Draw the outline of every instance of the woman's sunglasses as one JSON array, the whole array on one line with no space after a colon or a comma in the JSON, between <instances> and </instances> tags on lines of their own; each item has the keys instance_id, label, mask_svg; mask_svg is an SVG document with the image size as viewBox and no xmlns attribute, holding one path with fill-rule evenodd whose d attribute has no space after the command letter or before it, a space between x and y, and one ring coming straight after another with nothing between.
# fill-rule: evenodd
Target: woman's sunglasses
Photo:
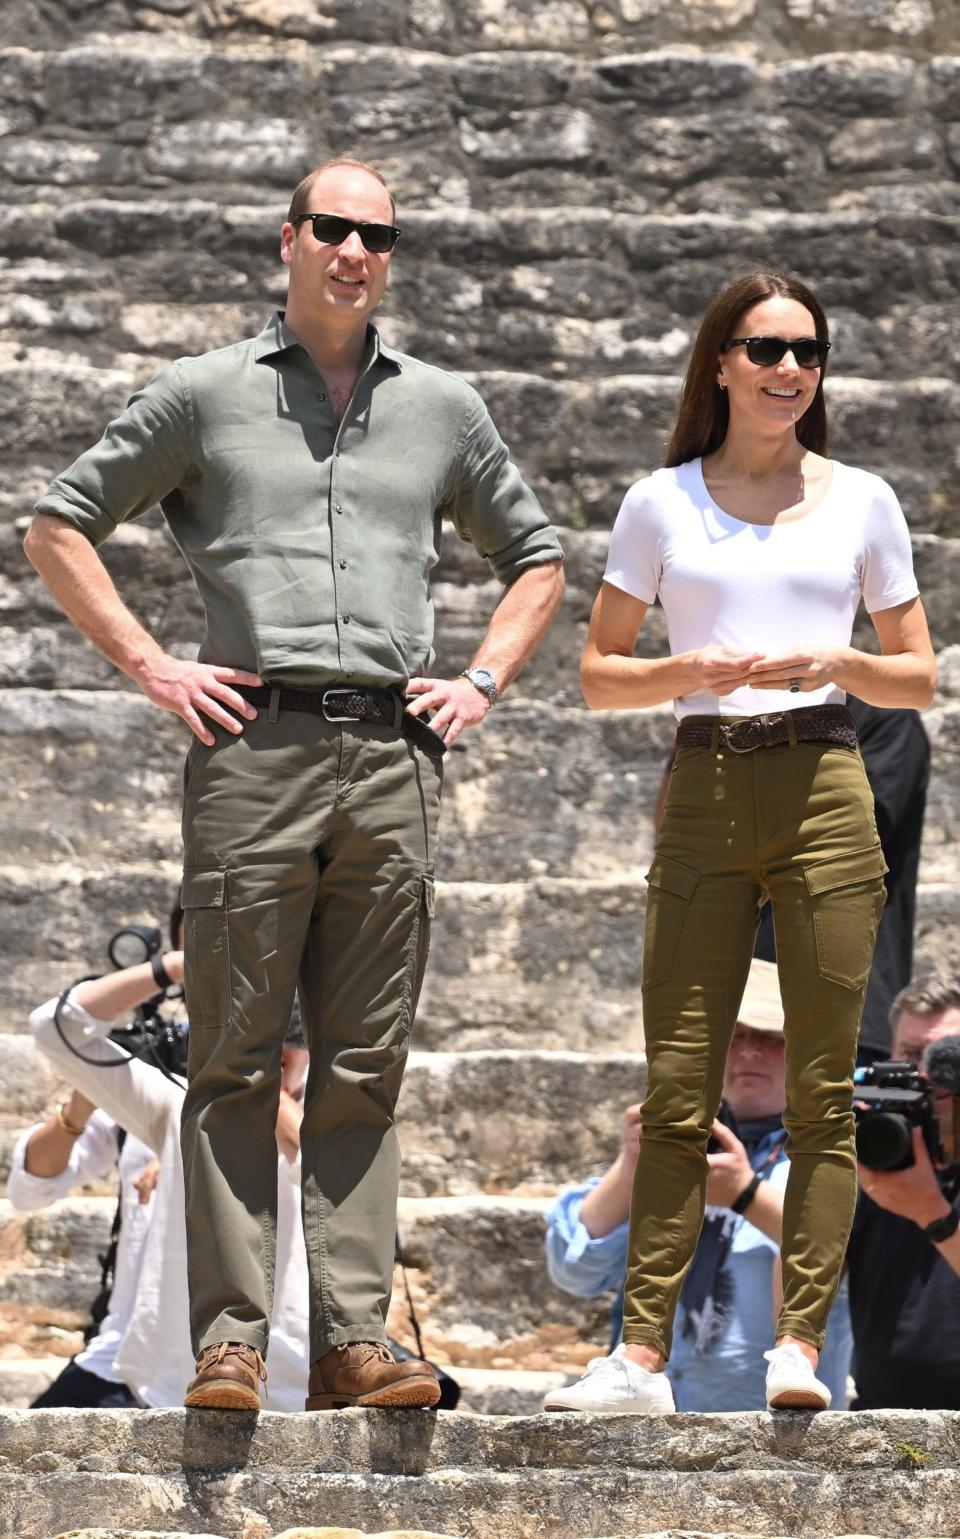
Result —
<instances>
[{"instance_id":1,"label":"woman's sunglasses","mask_svg":"<svg viewBox=\"0 0 960 1539\"><path fill-rule=\"evenodd\" d=\"M391 251L400 237L400 229L392 225L368 222L356 222L341 216L320 213L298 215L292 222L295 226L308 221L312 222L314 238L319 242L340 245L355 230L359 235L362 243L367 251L379 254Z\"/></svg>"},{"instance_id":2,"label":"woman's sunglasses","mask_svg":"<svg viewBox=\"0 0 960 1539\"><path fill-rule=\"evenodd\" d=\"M788 351L792 352L798 367L813 368L823 367L826 362L831 342L814 337L803 337L790 340L773 336L755 336L729 339L721 350L725 352L734 347L744 346L749 360L752 364L760 366L772 366L778 364Z\"/></svg>"}]
</instances>

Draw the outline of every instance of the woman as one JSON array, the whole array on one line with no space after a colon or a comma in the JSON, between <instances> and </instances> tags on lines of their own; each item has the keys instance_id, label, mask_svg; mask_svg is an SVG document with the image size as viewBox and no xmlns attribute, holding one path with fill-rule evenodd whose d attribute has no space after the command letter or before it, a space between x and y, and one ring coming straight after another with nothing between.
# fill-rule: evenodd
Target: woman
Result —
<instances>
[{"instance_id":1,"label":"woman","mask_svg":"<svg viewBox=\"0 0 960 1539\"><path fill-rule=\"evenodd\" d=\"M826 1409L830 1393L815 1375L828 1314L839 1280L856 1194L851 1085L859 1019L884 892L884 863L846 691L878 706L926 706L935 688L935 662L913 572L907 526L893 491L877 477L828 459L823 377L830 345L825 314L812 292L791 277L756 273L727 285L711 303L697 337L665 468L629 489L618 516L581 666L585 699L596 710L648 707L673 699L679 722L676 758L649 878L642 992L649 1077L633 1194L623 1344L575 1387L581 1408L657 1412L674 1409L665 1368L677 1298L703 1221L707 1142L720 1099L725 1059L748 970L761 903L772 899L785 1018L789 1176L783 1215L783 1301L766 1379L768 1405ZM671 656L634 659L634 645L648 609L658 595L667 616ZM852 622L861 596L872 618L881 656L851 648ZM757 1186L752 1181L732 1206L748 1216Z\"/></svg>"}]
</instances>

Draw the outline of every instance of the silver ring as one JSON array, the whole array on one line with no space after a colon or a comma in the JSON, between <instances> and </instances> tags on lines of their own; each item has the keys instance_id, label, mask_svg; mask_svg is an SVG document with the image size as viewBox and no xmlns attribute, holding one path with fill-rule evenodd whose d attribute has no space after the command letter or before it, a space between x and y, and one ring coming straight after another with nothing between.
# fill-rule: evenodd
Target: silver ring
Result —
<instances>
[{"instance_id":1,"label":"silver ring","mask_svg":"<svg viewBox=\"0 0 960 1539\"><path fill-rule=\"evenodd\" d=\"M801 691L801 681L798 679L793 679L789 681L789 692L796 693Z\"/></svg>"}]
</instances>

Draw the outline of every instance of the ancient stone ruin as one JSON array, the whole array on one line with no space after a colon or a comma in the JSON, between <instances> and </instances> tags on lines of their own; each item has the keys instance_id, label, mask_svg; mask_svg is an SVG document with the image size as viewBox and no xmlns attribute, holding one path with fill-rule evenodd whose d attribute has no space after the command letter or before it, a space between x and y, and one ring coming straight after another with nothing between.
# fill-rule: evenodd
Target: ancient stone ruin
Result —
<instances>
[{"instance_id":1,"label":"ancient stone ruin","mask_svg":"<svg viewBox=\"0 0 960 1539\"><path fill-rule=\"evenodd\" d=\"M892 479L906 509L941 666L940 692L926 719L935 754L919 897L918 958L957 965L960 708L960 383L960 11L951 0L145 0L6 0L0 20L0 420L3 428L0 653L4 926L0 932L0 1175L16 1132L50 1105L55 1087L24 1033L27 1010L74 977L105 967L105 941L119 923L163 916L179 871L178 793L186 729L156 712L65 623L21 554L34 497L158 366L257 330L285 292L276 236L290 190L306 168L334 152L359 152L380 165L396 191L403 233L382 325L388 341L477 381L519 463L566 534L570 581L565 611L540 655L482 731L450 757L435 947L401 1111L406 1164L400 1231L427 1347L462 1379L467 1417L265 1418L242 1433L177 1413L18 1414L76 1347L114 1205L105 1187L27 1219L0 1215L0 1534L35 1539L68 1530L182 1532L262 1539L301 1523L428 1529L478 1539L582 1539L659 1531L798 1535L958 1533L960 1417L895 1413L856 1418L687 1418L680 1424L500 1420L536 1410L544 1389L604 1346L607 1309L556 1293L542 1266L542 1213L559 1184L602 1169L615 1151L620 1113L643 1084L639 970L651 808L673 729L669 712L588 714L575 669L613 518L627 484L658 464L697 315L721 280L759 264L793 268L823 295L836 336L828 391L835 454ZM119 532L103 552L127 599L164 644L186 656L196 644L201 617L181 560L155 511ZM437 586L438 672L463 666L497 594L486 567L449 533ZM401 1288L392 1327L412 1339Z\"/></svg>"}]
</instances>

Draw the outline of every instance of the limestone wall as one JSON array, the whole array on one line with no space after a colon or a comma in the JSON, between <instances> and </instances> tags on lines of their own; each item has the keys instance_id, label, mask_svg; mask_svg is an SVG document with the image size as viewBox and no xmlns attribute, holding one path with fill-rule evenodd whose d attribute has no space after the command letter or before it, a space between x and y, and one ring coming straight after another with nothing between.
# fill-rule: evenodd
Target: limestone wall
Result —
<instances>
[{"instance_id":1,"label":"limestone wall","mask_svg":"<svg viewBox=\"0 0 960 1539\"><path fill-rule=\"evenodd\" d=\"M523 468L566 533L570 580L565 612L536 661L483 731L450 758L437 936L404 1110L412 1270L432 1349L458 1363L543 1368L582 1360L604 1338L603 1305L584 1309L547 1289L539 1249L542 1204L559 1182L602 1166L615 1149L619 1111L642 1087L639 964L650 809L671 732L669 713L589 715L580 704L575 667L612 520L626 484L658 464L698 313L721 280L755 265L791 266L819 288L835 326L829 401L835 454L890 476L904 501L942 668L941 691L928 718L935 756L917 928L922 960L959 961L960 499L960 14L953 0L548 0L6 0L0 26L0 400L0 890L5 908L0 937L0 1170L14 1131L52 1095L23 1035L26 1011L69 978L98 966L115 924L165 913L178 865L178 786L185 731L154 711L68 627L25 563L19 546L35 495L161 363L256 330L285 288L276 235L290 188L308 165L334 151L357 151L381 164L397 191L403 233L383 320L389 339L478 382ZM0 1257L0 1353L68 1351L86 1301L110 1203L94 1193L45 1220L5 1224ZM125 595L166 646L186 654L196 643L201 616L178 555L153 514L121 532L104 553ZM498 593L470 550L449 538L437 584L439 669L460 669ZM516 1321L497 1324L503 1299L516 1301ZM648 644L664 644L656 613Z\"/></svg>"}]
</instances>

